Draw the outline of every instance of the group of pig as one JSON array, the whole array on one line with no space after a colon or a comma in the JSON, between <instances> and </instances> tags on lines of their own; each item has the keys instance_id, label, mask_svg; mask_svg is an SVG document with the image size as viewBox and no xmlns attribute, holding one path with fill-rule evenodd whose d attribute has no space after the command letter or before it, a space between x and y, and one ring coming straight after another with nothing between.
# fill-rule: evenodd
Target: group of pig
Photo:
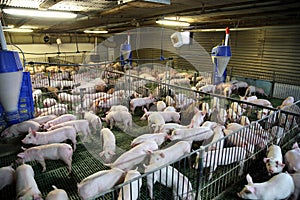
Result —
<instances>
[{"instance_id":1,"label":"group of pig","mask_svg":"<svg viewBox=\"0 0 300 200\"><path fill-rule=\"evenodd\" d=\"M270 145L267 151L267 156L263 160L266 165L266 170L269 176L273 176L265 182L258 183L254 183L251 176L248 173L246 177L247 181L247 185L236 195L244 199L260 199L264 200L289 199L295 200L299 199L300 195L300 149L297 142L293 144L292 149L287 151L283 156L280 146L274 144Z\"/></svg>"},{"instance_id":2,"label":"group of pig","mask_svg":"<svg viewBox=\"0 0 300 200\"><path fill-rule=\"evenodd\" d=\"M14 170L11 165L9 166L0 168L0 177L2 178L0 190L5 186L14 182L16 183L16 189L17 199L42 199L41 194L34 179L34 172L31 166L24 163L34 161L36 161L41 164L43 173L46 169L46 164L45 160L62 160L68 167L68 173L71 173L71 169L73 152L76 150L76 138L80 133L85 141L91 134L90 126L98 129L102 128L102 124L100 118L96 115L87 111L85 114L85 119L78 120L76 116L71 114L64 114L60 116L52 115L40 116L11 126L3 131L1 135L3 137L8 137L17 136L21 137L25 136L21 141L25 144L33 144L34 146L27 149L23 148L23 152L17 154L18 159L16 161L17 164L23 163ZM46 199L50 200L59 199L68 199L66 192L61 189L54 188L47 196ZM73 149L71 144L63 143L69 139L73 145Z\"/></svg>"}]
</instances>

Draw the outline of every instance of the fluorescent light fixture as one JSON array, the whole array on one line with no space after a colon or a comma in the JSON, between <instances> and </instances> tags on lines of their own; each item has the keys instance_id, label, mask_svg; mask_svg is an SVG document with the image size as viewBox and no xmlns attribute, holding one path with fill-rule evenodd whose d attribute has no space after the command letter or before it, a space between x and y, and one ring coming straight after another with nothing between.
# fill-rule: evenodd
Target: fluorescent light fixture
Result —
<instances>
[{"instance_id":1,"label":"fluorescent light fixture","mask_svg":"<svg viewBox=\"0 0 300 200\"><path fill-rule=\"evenodd\" d=\"M76 18L77 16L77 14L69 12L51 11L47 10L47 11L38 10L28 9L7 8L6 8L2 11L8 14L20 16L34 17L53 18L60 18L69 19Z\"/></svg>"},{"instance_id":2,"label":"fluorescent light fixture","mask_svg":"<svg viewBox=\"0 0 300 200\"><path fill-rule=\"evenodd\" d=\"M187 22L181 21L172 20L162 19L158 19L160 20L156 20L157 25L158 24L170 26L178 26L187 27L191 25Z\"/></svg>"},{"instance_id":3,"label":"fluorescent light fixture","mask_svg":"<svg viewBox=\"0 0 300 200\"><path fill-rule=\"evenodd\" d=\"M7 29L3 29L3 31L9 32L13 32L26 33L33 32L33 30L31 29L17 28L11 28Z\"/></svg>"},{"instance_id":4,"label":"fluorescent light fixture","mask_svg":"<svg viewBox=\"0 0 300 200\"><path fill-rule=\"evenodd\" d=\"M106 30L84 30L84 33L93 33L97 34L98 33L103 34L104 33L108 33L108 31Z\"/></svg>"}]
</instances>

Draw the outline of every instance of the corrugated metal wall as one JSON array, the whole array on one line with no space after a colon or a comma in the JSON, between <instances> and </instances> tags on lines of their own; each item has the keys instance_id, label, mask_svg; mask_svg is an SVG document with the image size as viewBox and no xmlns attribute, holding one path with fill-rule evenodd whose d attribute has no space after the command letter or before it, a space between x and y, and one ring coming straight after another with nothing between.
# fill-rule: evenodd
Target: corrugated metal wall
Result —
<instances>
[{"instance_id":1,"label":"corrugated metal wall","mask_svg":"<svg viewBox=\"0 0 300 200\"><path fill-rule=\"evenodd\" d=\"M286 27L262 28L254 30L232 31L230 34L230 44L232 52L232 57L227 67L229 71L228 73L235 77L240 77L265 80L280 83L295 85L300 85L299 79L300 77L300 56L300 37L298 33L300 32L300 26ZM221 43L222 39L226 36L224 32L200 32L196 34L195 39L204 47L209 51L215 46Z\"/></svg>"},{"instance_id":2,"label":"corrugated metal wall","mask_svg":"<svg viewBox=\"0 0 300 200\"><path fill-rule=\"evenodd\" d=\"M235 77L239 77L264 80L272 82L295 85L300 85L299 79L300 77L300 34L300 26L287 26L285 27L265 27L249 30L232 31L230 34L230 44L232 52L232 57L227 67L228 71L227 74ZM157 42L159 41L163 42L163 48L165 51L161 52L161 47L160 42L156 45L157 47L149 49L138 49L138 58L143 59L159 59L162 54L165 58L172 57L174 60L175 67L182 69L204 71L212 71L212 65L209 54L214 46L220 45L225 37L225 31L218 32L195 32L192 37L200 46L194 48L193 45L186 45L176 49L169 46L171 41L167 31L162 38L160 33L153 35L152 40L145 40L140 42L140 47L149 46L149 43ZM198 55L200 50L203 57ZM134 57L136 57L136 52L133 52Z\"/></svg>"}]
</instances>

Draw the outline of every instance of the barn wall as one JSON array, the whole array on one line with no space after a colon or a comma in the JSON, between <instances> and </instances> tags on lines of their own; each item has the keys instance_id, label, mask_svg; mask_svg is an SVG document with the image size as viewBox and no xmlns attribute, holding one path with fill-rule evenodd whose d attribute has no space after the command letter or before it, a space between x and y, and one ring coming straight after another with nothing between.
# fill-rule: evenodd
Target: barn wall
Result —
<instances>
[{"instance_id":1,"label":"barn wall","mask_svg":"<svg viewBox=\"0 0 300 200\"><path fill-rule=\"evenodd\" d=\"M253 30L233 31L230 34L230 44L232 52L232 57L228 65L228 69L232 76L272 81L279 83L295 85L300 85L299 79L300 77L300 70L299 72L300 60L299 56L300 50L300 38L299 36L300 26L285 26L287 27L259 28ZM194 37L196 41L200 43L208 52L215 46L220 45L225 36L225 32L196 32Z\"/></svg>"}]
</instances>

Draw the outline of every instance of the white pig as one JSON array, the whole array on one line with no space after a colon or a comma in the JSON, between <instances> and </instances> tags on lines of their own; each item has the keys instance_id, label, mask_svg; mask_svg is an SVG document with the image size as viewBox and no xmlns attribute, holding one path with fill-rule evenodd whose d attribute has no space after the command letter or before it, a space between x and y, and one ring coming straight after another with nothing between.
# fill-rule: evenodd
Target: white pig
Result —
<instances>
[{"instance_id":1,"label":"white pig","mask_svg":"<svg viewBox=\"0 0 300 200\"><path fill-rule=\"evenodd\" d=\"M40 129L40 124L36 122L31 120L27 120L17 124L15 124L7 128L1 133L1 137L7 138L12 137L16 137L24 135L28 132L28 128L32 128L30 129L37 131Z\"/></svg>"},{"instance_id":2,"label":"white pig","mask_svg":"<svg viewBox=\"0 0 300 200\"><path fill-rule=\"evenodd\" d=\"M52 126L48 129L47 130L49 131L64 127L69 126L73 126L77 132L77 133L81 132L83 135L84 136L83 141L84 142L91 136L91 132L89 126L89 122L87 120L83 119L79 120L72 120L57 124L53 126Z\"/></svg>"},{"instance_id":3,"label":"white pig","mask_svg":"<svg viewBox=\"0 0 300 200\"><path fill-rule=\"evenodd\" d=\"M47 98L43 100L43 106L47 108L51 107L52 106L57 104L57 103L56 99L52 98Z\"/></svg>"},{"instance_id":4,"label":"white pig","mask_svg":"<svg viewBox=\"0 0 300 200\"><path fill-rule=\"evenodd\" d=\"M52 186L54 189L47 194L46 199L47 200L69 200L68 196L65 190L61 189L58 189L56 186L52 185Z\"/></svg>"},{"instance_id":5,"label":"white pig","mask_svg":"<svg viewBox=\"0 0 300 200\"><path fill-rule=\"evenodd\" d=\"M195 127L197 128L193 128L177 129L173 130L171 136L169 136L169 139L172 140L177 140L194 141L201 141L205 140L209 138L213 135L213 132L211 128L207 127Z\"/></svg>"},{"instance_id":6,"label":"white pig","mask_svg":"<svg viewBox=\"0 0 300 200\"><path fill-rule=\"evenodd\" d=\"M128 131L127 130L132 128L132 116L129 112L125 111L114 111L110 112L105 116L106 117L101 119L104 120L110 128L111 130L115 124L116 123L123 123L124 127L124 131Z\"/></svg>"},{"instance_id":7,"label":"white pig","mask_svg":"<svg viewBox=\"0 0 300 200\"><path fill-rule=\"evenodd\" d=\"M12 167L12 165L8 166L2 167L0 169L0 181L1 179L0 186L0 190L1 190L6 186L11 184L15 182L15 171Z\"/></svg>"},{"instance_id":8,"label":"white pig","mask_svg":"<svg viewBox=\"0 0 300 200\"><path fill-rule=\"evenodd\" d=\"M188 178L181 173L175 168L170 166L167 166L163 168L147 175L147 186L149 191L149 195L152 200L153 198L153 189L154 185L157 181L166 186L172 189L173 194L173 198L176 200L182 199L189 200L193 200L195 199L195 195L193 191L192 185ZM154 169L148 166L145 166L145 173L149 172L153 170Z\"/></svg>"},{"instance_id":9,"label":"white pig","mask_svg":"<svg viewBox=\"0 0 300 200\"><path fill-rule=\"evenodd\" d=\"M115 105L111 106L110 110L105 113L107 114L112 111L127 111L128 112L129 111L127 107L122 105Z\"/></svg>"},{"instance_id":10,"label":"white pig","mask_svg":"<svg viewBox=\"0 0 300 200\"><path fill-rule=\"evenodd\" d=\"M147 156L147 152L157 150L158 148L158 144L157 146L156 142L149 140L150 141L146 141L136 146L125 152L121 155L112 163L108 164L103 164L105 165L112 168L116 167L126 171L130 170L134 168L145 160Z\"/></svg>"},{"instance_id":11,"label":"white pig","mask_svg":"<svg viewBox=\"0 0 300 200\"><path fill-rule=\"evenodd\" d=\"M188 127L177 123L166 123L162 125L159 131L160 132L164 132L170 134L173 130L177 129L186 128Z\"/></svg>"},{"instance_id":12,"label":"white pig","mask_svg":"<svg viewBox=\"0 0 300 200\"><path fill-rule=\"evenodd\" d=\"M191 149L191 145L189 142L185 141L180 141L176 143L167 148L154 151L149 151L150 155L149 165L148 166L150 165L158 167L176 160L188 153L190 153Z\"/></svg>"},{"instance_id":13,"label":"white pig","mask_svg":"<svg viewBox=\"0 0 300 200\"><path fill-rule=\"evenodd\" d=\"M158 101L155 103L157 107L157 111L164 111L164 110L166 107L166 103L163 101Z\"/></svg>"},{"instance_id":14,"label":"white pig","mask_svg":"<svg viewBox=\"0 0 300 200\"><path fill-rule=\"evenodd\" d=\"M284 156L285 163L289 172L292 173L296 172L300 172L300 149L297 142L293 144L292 149L286 152Z\"/></svg>"},{"instance_id":15,"label":"white pig","mask_svg":"<svg viewBox=\"0 0 300 200\"><path fill-rule=\"evenodd\" d=\"M56 125L60 123L62 123L68 121L75 120L78 118L74 115L70 114L64 114L56 118L45 123L42 127L43 129L47 129L51 127L52 126Z\"/></svg>"},{"instance_id":16,"label":"white pig","mask_svg":"<svg viewBox=\"0 0 300 200\"><path fill-rule=\"evenodd\" d=\"M103 128L100 132L100 136L102 143L102 152L99 153L100 157L104 157L105 162L107 163L111 162L112 157L115 155L116 147L116 142L115 137L112 131L108 128Z\"/></svg>"},{"instance_id":17,"label":"white pig","mask_svg":"<svg viewBox=\"0 0 300 200\"><path fill-rule=\"evenodd\" d=\"M267 158L264 158L263 160L266 164L267 172L268 170L269 175L276 173L282 172L283 169L285 165L283 162L283 158L280 146L272 144L269 148L267 152Z\"/></svg>"},{"instance_id":18,"label":"white pig","mask_svg":"<svg viewBox=\"0 0 300 200\"><path fill-rule=\"evenodd\" d=\"M97 129L101 130L102 128L102 123L100 117L93 113L92 111L88 112L86 111L84 114L84 119L88 120L89 124L93 129L94 132L98 131L97 130Z\"/></svg>"},{"instance_id":19,"label":"white pig","mask_svg":"<svg viewBox=\"0 0 300 200\"><path fill-rule=\"evenodd\" d=\"M38 145L55 143L59 143L69 139L72 141L74 150L75 152L76 146L76 142L77 144L76 137L76 130L75 128L70 126L66 126L66 127L59 128L48 132L37 132L33 130L32 131L30 127L28 130L28 133L24 139L20 141L22 141L25 144L33 144Z\"/></svg>"},{"instance_id":20,"label":"white pig","mask_svg":"<svg viewBox=\"0 0 300 200\"><path fill-rule=\"evenodd\" d=\"M289 106L294 103L294 97L292 96L287 97L283 102L282 102L280 106L277 107L280 109L281 109L285 107L285 106Z\"/></svg>"},{"instance_id":21,"label":"white pig","mask_svg":"<svg viewBox=\"0 0 300 200\"><path fill-rule=\"evenodd\" d=\"M187 126L191 128L200 127L204 120L204 118L206 114L205 112L199 110L198 108L194 107L194 115L192 119L191 120L190 124Z\"/></svg>"},{"instance_id":22,"label":"white pig","mask_svg":"<svg viewBox=\"0 0 300 200\"><path fill-rule=\"evenodd\" d=\"M277 175L272 177L272 178L265 182L259 183L253 183L252 178L248 173L246 177L248 183L242 190L241 192L237 193L237 194L240 198L247 199L273 200L286 199L293 193L294 189L294 185L292 177L289 174L285 173L280 173Z\"/></svg>"},{"instance_id":23,"label":"white pig","mask_svg":"<svg viewBox=\"0 0 300 200\"><path fill-rule=\"evenodd\" d=\"M163 118L165 122L174 122L179 123L180 121L180 113L172 111L147 111L146 107L144 110L144 115L139 119L144 120L148 119L149 116L154 113L159 113Z\"/></svg>"},{"instance_id":24,"label":"white pig","mask_svg":"<svg viewBox=\"0 0 300 200\"><path fill-rule=\"evenodd\" d=\"M24 162L37 161L41 164L43 169L42 170L44 173L46 170L46 164L45 160L61 160L66 164L68 165L68 172L71 173L71 167L72 161L73 151L72 147L68 144L64 143L52 143L54 144L49 144L28 148L29 149L24 149L25 151L17 155L20 159L17 161L22 163Z\"/></svg>"},{"instance_id":25,"label":"white pig","mask_svg":"<svg viewBox=\"0 0 300 200\"><path fill-rule=\"evenodd\" d=\"M165 123L164 119L160 113L156 112L152 114L148 117L148 125L150 133L158 133L161 128Z\"/></svg>"},{"instance_id":26,"label":"white pig","mask_svg":"<svg viewBox=\"0 0 300 200\"><path fill-rule=\"evenodd\" d=\"M144 134L139 136L132 140L131 145L133 147L139 144L148 140L152 140L156 142L158 146L159 146L168 139L168 134L164 132L160 133L152 134Z\"/></svg>"},{"instance_id":27,"label":"white pig","mask_svg":"<svg viewBox=\"0 0 300 200\"><path fill-rule=\"evenodd\" d=\"M31 166L26 164L23 164L16 168L16 190L17 198L18 200L29 199L38 200L42 200L41 193L34 178L34 172Z\"/></svg>"},{"instance_id":28,"label":"white pig","mask_svg":"<svg viewBox=\"0 0 300 200\"><path fill-rule=\"evenodd\" d=\"M77 185L79 195L82 200L88 200L97 198L101 193L110 189L115 186L120 179L121 179L124 174L124 171L118 168L113 168L109 170L103 170L95 173L89 176L84 179L78 184Z\"/></svg>"},{"instance_id":29,"label":"white pig","mask_svg":"<svg viewBox=\"0 0 300 200\"><path fill-rule=\"evenodd\" d=\"M155 99L151 94L149 97L139 98L135 98L130 101L130 109L133 114L134 112L136 107L140 107L143 106L141 107L147 106L147 109L149 109L149 105L155 101Z\"/></svg>"},{"instance_id":30,"label":"white pig","mask_svg":"<svg viewBox=\"0 0 300 200\"><path fill-rule=\"evenodd\" d=\"M47 122L56 118L57 118L57 116L52 114L53 115L49 115L41 116L31 119L31 120L36 122L40 124L41 125L42 125Z\"/></svg>"},{"instance_id":31,"label":"white pig","mask_svg":"<svg viewBox=\"0 0 300 200\"><path fill-rule=\"evenodd\" d=\"M209 179L208 177L209 181L212 177L212 173L216 170L217 166L227 165L232 163L239 162L240 162L240 169L239 174L240 176L243 172L243 163L246 156L247 151L242 147L227 147L227 148L212 150L207 152L203 151L203 168L208 167L210 168ZM198 165L200 154L198 151L196 161L195 168L198 169Z\"/></svg>"},{"instance_id":32,"label":"white pig","mask_svg":"<svg viewBox=\"0 0 300 200\"><path fill-rule=\"evenodd\" d=\"M124 181L124 183L128 182L131 181L129 184L124 185L120 190L120 192L118 196L118 200L134 200L138 199L140 191L142 184L142 179L140 178L134 181L132 181L130 180L137 178L142 175L136 170L129 170L126 174Z\"/></svg>"},{"instance_id":33,"label":"white pig","mask_svg":"<svg viewBox=\"0 0 300 200\"><path fill-rule=\"evenodd\" d=\"M213 133L214 131L212 141L209 143L211 144L208 148L208 150L211 150L222 149L224 145L224 140L221 140L219 139L224 138L224 134L223 131L225 128L225 127L221 125L217 125L217 126L213 128ZM221 141L217 142L215 141L218 141L219 140Z\"/></svg>"}]
</instances>

